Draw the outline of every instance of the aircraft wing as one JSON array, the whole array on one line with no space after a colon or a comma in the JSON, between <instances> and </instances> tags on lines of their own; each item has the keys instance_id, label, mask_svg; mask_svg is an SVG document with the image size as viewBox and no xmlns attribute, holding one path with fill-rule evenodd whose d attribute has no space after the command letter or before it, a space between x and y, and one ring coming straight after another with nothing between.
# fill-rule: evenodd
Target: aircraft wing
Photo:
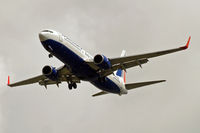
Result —
<instances>
[{"instance_id":1,"label":"aircraft wing","mask_svg":"<svg viewBox=\"0 0 200 133\"><path fill-rule=\"evenodd\" d=\"M10 83L10 77L8 77L8 86L12 87L24 85L31 84L38 82L41 80L43 80L47 78L43 75L41 75L25 80L10 84L9 81Z\"/></svg>"},{"instance_id":2,"label":"aircraft wing","mask_svg":"<svg viewBox=\"0 0 200 133\"><path fill-rule=\"evenodd\" d=\"M41 75L31 78L21 81L10 84L10 78L8 75L8 86L13 87L24 85L26 85L36 83L38 82L40 85L44 85L46 87L48 85L57 84L57 85L63 81L69 82L69 81L71 82L80 83L80 79L74 75L68 70L66 66L63 66L57 69L58 71L58 81L53 81L49 79L44 75Z\"/></svg>"},{"instance_id":3,"label":"aircraft wing","mask_svg":"<svg viewBox=\"0 0 200 133\"><path fill-rule=\"evenodd\" d=\"M141 65L147 63L149 58L151 58L168 54L184 50L188 48L190 41L191 37L189 37L189 38L186 45L185 46L173 49L166 50L155 52L143 54L130 56L127 56L115 58L109 58L109 60L112 66L110 69L102 70L92 61L86 63L90 66L90 67L97 71L101 77L107 76L111 74L115 71L119 69L125 70L132 67L139 66L141 67Z\"/></svg>"},{"instance_id":4,"label":"aircraft wing","mask_svg":"<svg viewBox=\"0 0 200 133\"><path fill-rule=\"evenodd\" d=\"M187 49L189 45L191 37L189 37L189 38L186 45L185 46L173 49L166 50L162 51L155 52L144 54L129 56L114 58L109 59L112 65L120 63L128 62L130 61L144 59L144 58L146 59L155 57L164 55L180 51Z\"/></svg>"}]
</instances>

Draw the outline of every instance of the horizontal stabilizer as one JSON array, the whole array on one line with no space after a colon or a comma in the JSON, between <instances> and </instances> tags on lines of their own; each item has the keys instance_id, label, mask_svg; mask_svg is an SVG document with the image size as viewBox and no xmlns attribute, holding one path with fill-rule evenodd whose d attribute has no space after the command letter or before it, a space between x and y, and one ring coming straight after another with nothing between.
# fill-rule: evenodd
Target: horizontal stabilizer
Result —
<instances>
[{"instance_id":1,"label":"horizontal stabilizer","mask_svg":"<svg viewBox=\"0 0 200 133\"><path fill-rule=\"evenodd\" d=\"M94 97L102 95L109 94L107 92L103 91L100 92L93 95L92 96Z\"/></svg>"},{"instance_id":2,"label":"horizontal stabilizer","mask_svg":"<svg viewBox=\"0 0 200 133\"><path fill-rule=\"evenodd\" d=\"M154 81L142 82L138 83L126 84L125 86L127 90L129 90L141 87L154 84L162 82L165 82L167 80L156 80L158 81Z\"/></svg>"}]
</instances>

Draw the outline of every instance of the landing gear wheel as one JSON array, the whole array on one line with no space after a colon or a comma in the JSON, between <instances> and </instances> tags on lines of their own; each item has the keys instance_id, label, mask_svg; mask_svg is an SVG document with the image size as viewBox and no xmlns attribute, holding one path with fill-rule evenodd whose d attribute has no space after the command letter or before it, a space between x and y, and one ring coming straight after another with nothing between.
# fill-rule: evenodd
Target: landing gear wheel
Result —
<instances>
[{"instance_id":1,"label":"landing gear wheel","mask_svg":"<svg viewBox=\"0 0 200 133\"><path fill-rule=\"evenodd\" d=\"M51 58L54 56L51 54L48 55L50 59Z\"/></svg>"},{"instance_id":2,"label":"landing gear wheel","mask_svg":"<svg viewBox=\"0 0 200 133\"><path fill-rule=\"evenodd\" d=\"M77 84L75 83L72 84L72 85L75 90L77 88Z\"/></svg>"},{"instance_id":3,"label":"landing gear wheel","mask_svg":"<svg viewBox=\"0 0 200 133\"><path fill-rule=\"evenodd\" d=\"M72 86L73 88L72 84L68 84L69 91L70 90L72 90Z\"/></svg>"}]
</instances>

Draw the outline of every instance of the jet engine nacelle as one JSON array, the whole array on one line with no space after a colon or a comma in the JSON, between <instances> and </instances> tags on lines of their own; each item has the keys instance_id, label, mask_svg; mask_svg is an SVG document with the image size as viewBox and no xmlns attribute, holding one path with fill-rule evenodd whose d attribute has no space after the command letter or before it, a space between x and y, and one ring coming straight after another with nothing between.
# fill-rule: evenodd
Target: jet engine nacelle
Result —
<instances>
[{"instance_id":1,"label":"jet engine nacelle","mask_svg":"<svg viewBox=\"0 0 200 133\"><path fill-rule=\"evenodd\" d=\"M106 56L98 54L94 57L94 63L99 67L103 69L107 69L111 68L111 64L109 60Z\"/></svg>"},{"instance_id":2,"label":"jet engine nacelle","mask_svg":"<svg viewBox=\"0 0 200 133\"><path fill-rule=\"evenodd\" d=\"M49 66L47 65L43 67L42 72L46 77L54 81L58 79L58 73L55 67Z\"/></svg>"}]
</instances>

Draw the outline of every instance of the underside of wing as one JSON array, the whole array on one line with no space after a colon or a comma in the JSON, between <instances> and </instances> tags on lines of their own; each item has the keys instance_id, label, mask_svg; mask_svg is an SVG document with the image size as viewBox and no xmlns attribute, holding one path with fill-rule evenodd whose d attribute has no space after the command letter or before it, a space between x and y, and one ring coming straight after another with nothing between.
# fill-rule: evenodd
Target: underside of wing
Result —
<instances>
[{"instance_id":1,"label":"underside of wing","mask_svg":"<svg viewBox=\"0 0 200 133\"><path fill-rule=\"evenodd\" d=\"M185 46L173 49L171 49L155 52L143 54L130 56L126 56L115 58L109 58L109 62L111 65L111 67L106 69L103 69L95 64L94 61L86 62L90 67L98 72L101 77L107 76L111 74L115 71L119 69L125 70L132 67L139 66L141 67L143 63L144 64L147 63L149 58L157 57L160 56L176 52L184 50L188 48L190 41L191 37L189 37L189 38L186 45Z\"/></svg>"},{"instance_id":2,"label":"underside of wing","mask_svg":"<svg viewBox=\"0 0 200 133\"><path fill-rule=\"evenodd\" d=\"M189 45L191 37L189 37L189 38L186 45L185 46L173 49L166 50L155 52L143 54L130 56L121 57L117 58L113 58L109 59L112 65L120 63L128 62L130 61L142 59L146 58L147 59L155 57L164 55L180 51L187 49Z\"/></svg>"},{"instance_id":3,"label":"underside of wing","mask_svg":"<svg viewBox=\"0 0 200 133\"><path fill-rule=\"evenodd\" d=\"M39 83L40 85L44 85L46 87L48 85L57 84L57 85L62 82L65 81L67 82L80 83L80 79L74 75L69 71L65 65L57 69L58 73L58 77L57 80L52 80L45 76L46 75L41 75L31 78L21 81L10 84L10 77L8 77L8 86L13 87L24 85L32 84L35 83Z\"/></svg>"},{"instance_id":4,"label":"underside of wing","mask_svg":"<svg viewBox=\"0 0 200 133\"><path fill-rule=\"evenodd\" d=\"M126 84L125 86L127 90L129 90L141 87L150 85L163 82L167 81L165 80L156 80L158 81L154 81L142 82L138 83Z\"/></svg>"},{"instance_id":5,"label":"underside of wing","mask_svg":"<svg viewBox=\"0 0 200 133\"><path fill-rule=\"evenodd\" d=\"M11 81L8 82L8 86L12 87L24 85L36 83L41 80L43 80L47 78L43 75L40 75L32 78L31 78L21 81L11 84L9 82Z\"/></svg>"}]
</instances>

